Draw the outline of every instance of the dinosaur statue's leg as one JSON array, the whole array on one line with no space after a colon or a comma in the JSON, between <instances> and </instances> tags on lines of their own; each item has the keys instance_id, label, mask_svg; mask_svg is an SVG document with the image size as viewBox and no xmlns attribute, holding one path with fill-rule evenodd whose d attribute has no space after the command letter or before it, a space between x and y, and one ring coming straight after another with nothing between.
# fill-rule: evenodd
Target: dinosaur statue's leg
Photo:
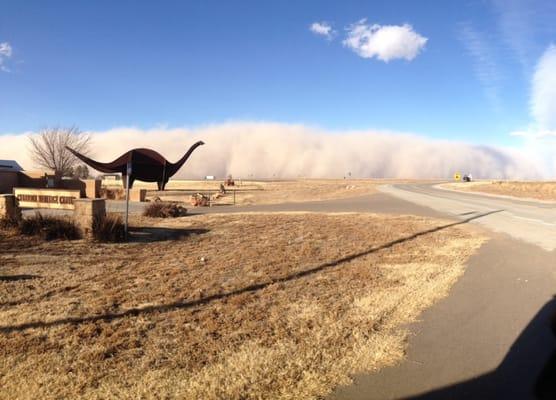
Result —
<instances>
[{"instance_id":1,"label":"dinosaur statue's leg","mask_svg":"<svg viewBox=\"0 0 556 400\"><path fill-rule=\"evenodd\" d=\"M164 190L164 182L160 181L157 182L158 191L160 191Z\"/></svg>"}]
</instances>

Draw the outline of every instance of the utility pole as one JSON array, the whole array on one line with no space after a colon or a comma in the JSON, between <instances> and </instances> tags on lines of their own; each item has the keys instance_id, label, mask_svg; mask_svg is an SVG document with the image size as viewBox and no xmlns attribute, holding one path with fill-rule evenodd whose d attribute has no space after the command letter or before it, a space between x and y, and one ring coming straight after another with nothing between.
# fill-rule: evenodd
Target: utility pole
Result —
<instances>
[{"instance_id":1,"label":"utility pole","mask_svg":"<svg viewBox=\"0 0 556 400\"><path fill-rule=\"evenodd\" d=\"M131 161L127 163L126 185L126 201L125 222L125 239L128 240L128 226L129 206L130 189L129 184L130 180L129 178L132 172L132 166Z\"/></svg>"}]
</instances>

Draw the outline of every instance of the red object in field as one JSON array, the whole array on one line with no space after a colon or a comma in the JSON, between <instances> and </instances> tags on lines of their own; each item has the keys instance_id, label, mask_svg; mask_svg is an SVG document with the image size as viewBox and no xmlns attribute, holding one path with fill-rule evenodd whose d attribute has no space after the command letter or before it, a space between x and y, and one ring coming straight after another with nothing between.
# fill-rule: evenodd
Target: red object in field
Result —
<instances>
[{"instance_id":1,"label":"red object in field","mask_svg":"<svg viewBox=\"0 0 556 400\"><path fill-rule=\"evenodd\" d=\"M228 186L235 186L235 183L232 177L232 175L228 175L228 176L225 181L225 185Z\"/></svg>"}]
</instances>

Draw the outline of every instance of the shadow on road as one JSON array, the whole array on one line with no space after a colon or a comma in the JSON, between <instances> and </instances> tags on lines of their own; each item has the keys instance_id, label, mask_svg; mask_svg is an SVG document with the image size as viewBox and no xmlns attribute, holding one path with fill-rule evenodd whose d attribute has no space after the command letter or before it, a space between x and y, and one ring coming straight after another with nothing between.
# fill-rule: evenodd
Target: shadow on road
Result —
<instances>
[{"instance_id":1,"label":"shadow on road","mask_svg":"<svg viewBox=\"0 0 556 400\"><path fill-rule=\"evenodd\" d=\"M0 326L0 333L7 333L34 328L44 328L73 323L74 324L99 321L103 320L106 321L123 318L129 316L134 316L152 313L166 312L181 309L186 309L203 305L208 304L214 301L228 298L237 295L250 292L255 292L274 284L287 282L302 278L329 269L339 266L356 259L394 246L417 238L426 235L440 231L459 225L466 224L472 221L504 210L496 210L467 218L463 220L443 225L400 238L382 245L357 253L351 255L282 277L260 283L255 284L230 292L214 294L200 299L179 301L167 304L155 305L131 309L116 313L109 313L100 315L81 317L71 317L63 318L46 322L40 321L29 322L16 325Z\"/></svg>"},{"instance_id":2,"label":"shadow on road","mask_svg":"<svg viewBox=\"0 0 556 400\"><path fill-rule=\"evenodd\" d=\"M556 300L554 298L543 306L513 344L501 364L493 371L479 377L450 386L419 395L407 398L413 400L426 400L449 399L455 400L468 399L531 399L552 400L556 399L556 340L553 335L556 312Z\"/></svg>"},{"instance_id":3,"label":"shadow on road","mask_svg":"<svg viewBox=\"0 0 556 400\"><path fill-rule=\"evenodd\" d=\"M461 216L465 216L477 213L477 211L469 211L471 212L466 212L458 214L459 215Z\"/></svg>"}]
</instances>

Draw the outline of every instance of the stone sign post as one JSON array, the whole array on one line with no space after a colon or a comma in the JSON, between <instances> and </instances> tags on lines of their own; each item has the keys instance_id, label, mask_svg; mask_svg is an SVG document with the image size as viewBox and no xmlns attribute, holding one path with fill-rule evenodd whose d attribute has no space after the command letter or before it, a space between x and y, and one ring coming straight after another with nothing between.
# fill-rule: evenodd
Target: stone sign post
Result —
<instances>
[{"instance_id":1,"label":"stone sign post","mask_svg":"<svg viewBox=\"0 0 556 400\"><path fill-rule=\"evenodd\" d=\"M76 199L74 202L75 209L74 210L74 220L84 238L92 239L93 233L93 228L95 220L100 220L106 217L106 208L104 199Z\"/></svg>"},{"instance_id":2,"label":"stone sign post","mask_svg":"<svg viewBox=\"0 0 556 400\"><path fill-rule=\"evenodd\" d=\"M0 197L0 219L4 219L12 221L19 221L21 218L21 211L18 204L18 201L15 195L11 194L2 194Z\"/></svg>"}]
</instances>

